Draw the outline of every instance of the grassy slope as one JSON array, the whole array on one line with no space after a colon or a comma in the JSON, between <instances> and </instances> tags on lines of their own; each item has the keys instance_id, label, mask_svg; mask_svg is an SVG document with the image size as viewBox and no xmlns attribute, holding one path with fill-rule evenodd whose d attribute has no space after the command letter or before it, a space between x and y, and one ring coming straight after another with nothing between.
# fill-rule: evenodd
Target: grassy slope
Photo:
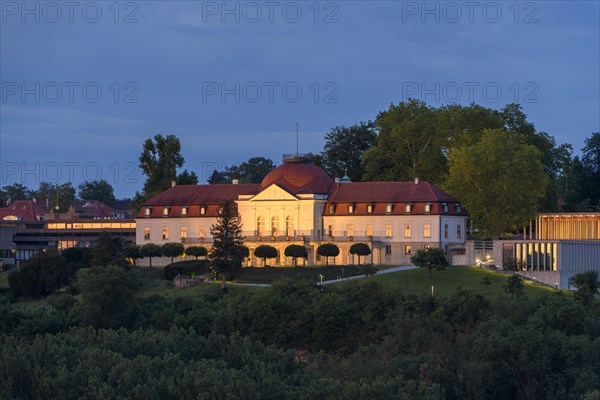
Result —
<instances>
[{"instance_id":1,"label":"grassy slope","mask_svg":"<svg viewBox=\"0 0 600 400\"><path fill-rule=\"evenodd\" d=\"M453 266L444 271L433 271L431 284L428 278L427 270L423 269L410 270L376 276L368 279L378 282L383 286L392 288L406 294L431 294L431 285L434 285L434 295L444 297L452 294L458 285L489 298L495 298L505 293L503 285L505 285L508 276L476 267L468 266ZM554 290L546 287L526 283L525 292L528 297L535 298L554 292ZM486 276L490 277L491 285L484 285L480 282Z\"/></svg>"}]
</instances>

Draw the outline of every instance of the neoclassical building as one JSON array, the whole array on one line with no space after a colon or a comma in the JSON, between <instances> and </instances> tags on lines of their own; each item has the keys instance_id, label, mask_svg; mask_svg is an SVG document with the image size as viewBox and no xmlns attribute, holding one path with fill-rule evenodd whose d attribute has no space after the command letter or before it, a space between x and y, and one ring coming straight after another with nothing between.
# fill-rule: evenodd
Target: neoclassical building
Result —
<instances>
[{"instance_id":1,"label":"neoclassical building","mask_svg":"<svg viewBox=\"0 0 600 400\"><path fill-rule=\"evenodd\" d=\"M352 243L367 243L373 251L367 262L402 265L410 263L410 258L417 250L429 246L447 249L449 245L465 244L466 235L466 218L459 201L428 182L416 180L412 182L367 182L353 183L348 179L334 180L303 156L285 155L283 164L272 170L260 184L239 184L235 181L231 184L199 185L174 185L143 204L136 218L136 242L140 245L148 243L162 244L176 241L188 246L205 246L209 251L212 241L209 228L215 224L222 204L228 200L236 201L243 224L243 234L251 254L246 265L262 265L252 255L253 249L262 244L269 244L279 251L278 259L269 261L269 265L292 265L292 260L284 257L284 249L291 244L304 245L308 251L308 265L325 264L315 252L319 244L328 242L335 243L340 249L340 255L329 263L346 264L357 262L349 252Z\"/></svg>"}]
</instances>

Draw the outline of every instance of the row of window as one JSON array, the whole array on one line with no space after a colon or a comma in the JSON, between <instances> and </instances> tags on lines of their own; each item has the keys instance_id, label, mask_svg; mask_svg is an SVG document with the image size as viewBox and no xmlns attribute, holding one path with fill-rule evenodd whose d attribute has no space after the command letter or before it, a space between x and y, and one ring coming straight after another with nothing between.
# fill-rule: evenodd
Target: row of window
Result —
<instances>
[{"instance_id":1,"label":"row of window","mask_svg":"<svg viewBox=\"0 0 600 400\"><path fill-rule=\"evenodd\" d=\"M180 240L184 242L187 237L187 227L183 226L180 229ZM169 240L169 227L163 227L161 232L162 236L162 240ZM148 241L151 237L151 227L144 227L144 240ZM205 238L205 232L204 228L199 228L199 238Z\"/></svg>"},{"instance_id":2,"label":"row of window","mask_svg":"<svg viewBox=\"0 0 600 400\"><path fill-rule=\"evenodd\" d=\"M425 223L423 226L423 238L431 238L431 224ZM412 228L411 224L404 224L404 238L412 238ZM393 238L393 229L392 224L385 224L385 238ZM347 227L346 234L349 238L354 236L354 225L348 223ZM367 224L365 233L367 237L373 236L373 224ZM456 228L456 233L457 239L462 239L462 228L459 223ZM329 237L335 237L335 231L333 225L328 225L328 233ZM444 238L449 238L449 225L444 223Z\"/></svg>"},{"instance_id":3,"label":"row of window","mask_svg":"<svg viewBox=\"0 0 600 400\"><path fill-rule=\"evenodd\" d=\"M189 208L189 206L182 206L180 210L180 216L183 217L187 217ZM169 206L164 206L163 208L162 215L163 217L167 217L171 216L170 211L171 207ZM146 206L145 209L144 213L145 217L150 217L152 213L152 206ZM205 215L206 213L206 206L201 206L200 209L200 215ZM220 207L219 209L219 213L221 213L222 209Z\"/></svg>"},{"instance_id":4,"label":"row of window","mask_svg":"<svg viewBox=\"0 0 600 400\"><path fill-rule=\"evenodd\" d=\"M406 214L411 214L413 207L413 203L405 203L404 209ZM391 203L387 203L385 209L387 214L391 214L393 210L394 205ZM355 203L348 205L348 214L354 214L356 207ZM424 212L427 214L431 213L431 209L432 203L425 203ZM329 204L329 214L335 214L336 204ZM460 203L455 203L455 209L457 214L460 214L461 210L461 206ZM367 213L373 213L374 207L373 203L372 204L367 205ZM448 203L442 203L442 209L444 213L448 213Z\"/></svg>"}]
</instances>

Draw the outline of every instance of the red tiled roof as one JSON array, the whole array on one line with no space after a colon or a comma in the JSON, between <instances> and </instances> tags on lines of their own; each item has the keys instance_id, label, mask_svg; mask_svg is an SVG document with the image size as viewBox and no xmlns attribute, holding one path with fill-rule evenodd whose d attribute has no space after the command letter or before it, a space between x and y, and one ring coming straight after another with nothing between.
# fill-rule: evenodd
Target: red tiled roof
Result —
<instances>
[{"instance_id":1,"label":"red tiled roof","mask_svg":"<svg viewBox=\"0 0 600 400\"><path fill-rule=\"evenodd\" d=\"M7 217L12 216L16 217L20 220L25 221L35 221L40 220L43 215L47 212L44 208L32 200L18 200L11 203L7 206L0 209L0 221Z\"/></svg>"},{"instance_id":2,"label":"red tiled roof","mask_svg":"<svg viewBox=\"0 0 600 400\"><path fill-rule=\"evenodd\" d=\"M339 187L333 190L328 200L330 202L344 203L345 202L385 202L389 203L398 202L459 202L459 200L449 195L429 182L421 181L417 184L410 182L363 182L345 183L339 184Z\"/></svg>"},{"instance_id":3,"label":"red tiled roof","mask_svg":"<svg viewBox=\"0 0 600 400\"><path fill-rule=\"evenodd\" d=\"M417 184L410 182L366 182L344 183L334 188L328 200L324 215L351 215L348 207L353 204L354 208L352 215L364 215L368 214L381 215L388 215L387 205L392 204L391 215L402 215L406 214L405 204L412 204L410 214L418 215L429 214L462 214L462 210L458 211L455 205L459 200L449 195L429 182L421 181ZM335 204L335 212L331 214L329 206ZM425 205L430 203L430 211L425 213ZM367 209L370 204L374 208L370 214ZM447 205L447 213L443 208L443 202Z\"/></svg>"},{"instance_id":4,"label":"red tiled roof","mask_svg":"<svg viewBox=\"0 0 600 400\"><path fill-rule=\"evenodd\" d=\"M154 206L150 216L155 217L159 217L163 216L163 206L171 206L169 213L170 216L180 216L182 206L188 206L188 217L200 216L200 206L207 206L205 216L215 216L218 212L218 206L228 200L236 200L239 195L249 194L252 195L259 193L258 184L215 184L211 185L176 185L155 196L143 203L137 216L140 218L144 216L145 208L149 206Z\"/></svg>"},{"instance_id":5,"label":"red tiled roof","mask_svg":"<svg viewBox=\"0 0 600 400\"><path fill-rule=\"evenodd\" d=\"M312 164L304 162L289 162L281 165L271 171L262 181L259 188L261 191L274 184L276 184L292 194L328 194L333 184L332 180L324 170Z\"/></svg>"}]
</instances>

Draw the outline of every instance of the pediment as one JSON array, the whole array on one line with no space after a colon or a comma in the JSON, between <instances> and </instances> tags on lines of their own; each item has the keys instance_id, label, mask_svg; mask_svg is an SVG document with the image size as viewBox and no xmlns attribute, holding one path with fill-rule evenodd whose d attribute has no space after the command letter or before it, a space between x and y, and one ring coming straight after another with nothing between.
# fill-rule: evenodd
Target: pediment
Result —
<instances>
[{"instance_id":1,"label":"pediment","mask_svg":"<svg viewBox=\"0 0 600 400\"><path fill-rule=\"evenodd\" d=\"M288 192L276 184L272 184L264 190L259 193L250 199L250 201L265 201L284 200L291 201L289 200L298 201L298 198Z\"/></svg>"}]
</instances>

